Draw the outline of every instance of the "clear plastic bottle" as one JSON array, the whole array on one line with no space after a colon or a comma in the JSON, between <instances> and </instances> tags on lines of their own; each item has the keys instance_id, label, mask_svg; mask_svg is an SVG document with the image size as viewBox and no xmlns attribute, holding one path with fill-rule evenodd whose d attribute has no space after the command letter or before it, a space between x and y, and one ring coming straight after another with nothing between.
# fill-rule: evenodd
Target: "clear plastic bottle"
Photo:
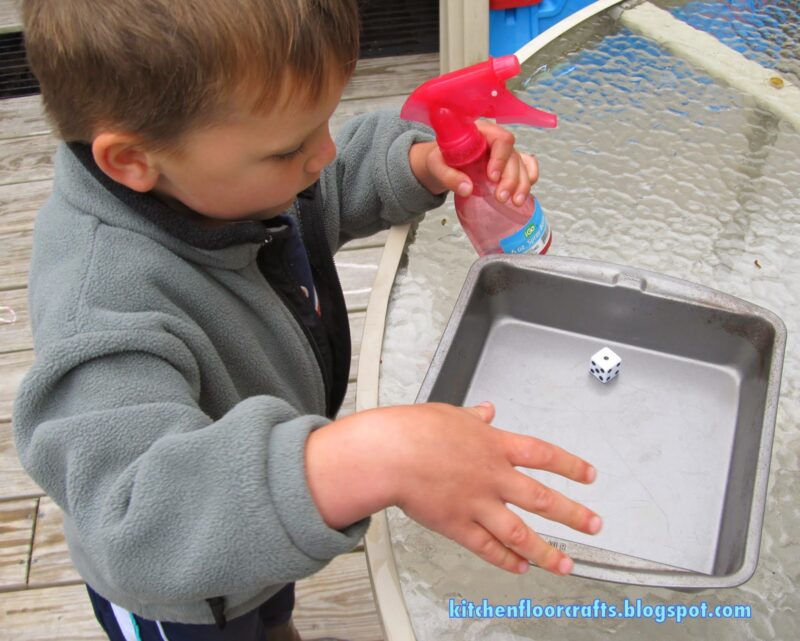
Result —
<instances>
[{"instance_id":1,"label":"clear plastic bottle","mask_svg":"<svg viewBox=\"0 0 800 641\"><path fill-rule=\"evenodd\" d=\"M435 131L438 145L447 164L467 174L473 183L473 191L469 197L455 196L455 205L460 221L477 252L481 255L501 253L546 253L551 243L552 237L550 227L537 199L529 194L524 203L518 206L509 200L501 204L494 196L495 184L489 180L487 173L489 154L488 143L473 121L480 117L495 118L498 123L522 123L542 127L556 127L556 115L530 107L512 95L505 87L505 80L520 72L520 64L514 55L493 59L434 78L417 88L407 100L401 113L401 117L430 124Z\"/></svg>"},{"instance_id":2,"label":"clear plastic bottle","mask_svg":"<svg viewBox=\"0 0 800 641\"><path fill-rule=\"evenodd\" d=\"M494 194L496 185L490 181L486 175L486 165L488 161L488 151L478 161L458 168L469 176L473 183L473 193L466 197L455 195L455 206L459 220L471 242L479 255L506 253L512 254L532 252L542 254L546 253L550 246L552 237L547 219L539 203L532 194L528 195L522 205L517 205L510 199L503 204L496 200Z\"/></svg>"}]
</instances>

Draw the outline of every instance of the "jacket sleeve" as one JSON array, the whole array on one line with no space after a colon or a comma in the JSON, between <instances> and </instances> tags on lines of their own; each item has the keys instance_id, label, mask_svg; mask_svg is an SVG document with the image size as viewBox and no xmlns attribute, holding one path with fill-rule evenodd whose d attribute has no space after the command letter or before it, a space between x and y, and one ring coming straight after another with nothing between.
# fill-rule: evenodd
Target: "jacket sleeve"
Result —
<instances>
[{"instance_id":1,"label":"jacket sleeve","mask_svg":"<svg viewBox=\"0 0 800 641\"><path fill-rule=\"evenodd\" d=\"M249 397L212 421L213 409L197 405L204 379L195 357L174 332L140 329L74 334L44 347L24 381L15 404L14 427L19 456L32 477L63 508L82 548L91 552L92 563L107 584L120 586L144 602L174 603L255 589L304 577L324 566L332 557L354 548L368 524L364 520L340 532L325 525L310 495L305 475L305 442L310 432L328 423L324 416L302 415L282 399L266 395Z\"/></svg>"},{"instance_id":2,"label":"jacket sleeve","mask_svg":"<svg viewBox=\"0 0 800 641\"><path fill-rule=\"evenodd\" d=\"M432 131L423 125L401 120L397 109L386 109L353 118L345 124L336 136L337 158L323 173L322 184L326 207L338 208L338 216L329 216L326 220L329 237L339 238L334 250L351 239L370 235L388 227L418 220L424 213L441 205L446 195L433 195L422 186L411 171L408 157L411 144L433 140Z\"/></svg>"}]
</instances>

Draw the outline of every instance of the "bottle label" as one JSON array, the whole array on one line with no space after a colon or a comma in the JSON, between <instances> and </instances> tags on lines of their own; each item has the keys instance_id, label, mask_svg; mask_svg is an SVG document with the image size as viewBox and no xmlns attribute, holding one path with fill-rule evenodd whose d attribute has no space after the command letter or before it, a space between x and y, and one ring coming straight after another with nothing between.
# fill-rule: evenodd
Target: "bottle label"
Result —
<instances>
[{"instance_id":1,"label":"bottle label","mask_svg":"<svg viewBox=\"0 0 800 641\"><path fill-rule=\"evenodd\" d=\"M517 232L500 240L499 245L503 252L509 254L517 254L526 253L531 251L540 252L545 247L549 234L549 230L547 222L538 199L534 199L534 210L532 215L528 222Z\"/></svg>"}]
</instances>

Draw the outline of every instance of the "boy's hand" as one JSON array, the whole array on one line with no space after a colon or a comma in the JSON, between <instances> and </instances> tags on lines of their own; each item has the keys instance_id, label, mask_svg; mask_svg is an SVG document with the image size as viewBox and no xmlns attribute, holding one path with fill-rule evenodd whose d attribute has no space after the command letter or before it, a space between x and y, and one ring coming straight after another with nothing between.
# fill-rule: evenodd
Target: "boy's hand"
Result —
<instances>
[{"instance_id":1,"label":"boy's hand","mask_svg":"<svg viewBox=\"0 0 800 641\"><path fill-rule=\"evenodd\" d=\"M495 196L499 202L506 202L511 198L515 204L521 205L539 176L538 163L534 156L518 152L514 147L515 137L511 132L489 121L477 120L476 124L490 146L490 159L487 165L487 178L497 184ZM435 142L412 144L409 155L412 171L422 185L436 195L450 189L461 196L468 196L473 190L472 182L466 174L445 164L441 151Z\"/></svg>"},{"instance_id":2,"label":"boy's hand","mask_svg":"<svg viewBox=\"0 0 800 641\"><path fill-rule=\"evenodd\" d=\"M495 410L489 403L472 408L461 408L445 404L427 404L382 408L349 416L312 433L307 448L307 471L313 498L330 527L343 527L388 505L396 505L421 524L456 541L490 563L518 574L527 570L529 560L556 574L569 574L573 562L563 553L548 544L507 507L508 503L589 534L599 532L602 522L595 513L515 469L516 466L549 471L582 483L592 483L596 474L593 466L562 449L535 438L510 433L490 426Z\"/></svg>"}]
</instances>

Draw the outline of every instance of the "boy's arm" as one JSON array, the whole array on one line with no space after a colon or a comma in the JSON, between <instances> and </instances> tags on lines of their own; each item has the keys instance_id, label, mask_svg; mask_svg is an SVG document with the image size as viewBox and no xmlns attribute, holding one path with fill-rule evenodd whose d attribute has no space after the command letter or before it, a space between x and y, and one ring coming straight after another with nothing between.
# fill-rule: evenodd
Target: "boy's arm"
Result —
<instances>
[{"instance_id":1,"label":"boy's arm","mask_svg":"<svg viewBox=\"0 0 800 641\"><path fill-rule=\"evenodd\" d=\"M278 397L261 395L242 400L226 413L213 417L215 408L198 406L201 389L208 384L198 359L177 337L180 330L173 326L170 331L132 330L79 334L39 349L36 362L24 380L14 408L14 428L18 452L26 470L65 511L71 528L79 534L73 550L82 573L102 571L99 576L83 576L87 581L116 586L146 603L188 601L267 587L300 578L321 569L331 558L352 549L366 530L366 521L334 530L325 523L312 500L304 474L305 446L309 433L330 422L322 416L304 415Z\"/></svg>"},{"instance_id":2,"label":"boy's arm","mask_svg":"<svg viewBox=\"0 0 800 641\"><path fill-rule=\"evenodd\" d=\"M417 220L424 213L441 205L445 194L434 195L416 178L409 161L410 150L415 143L433 140L432 132L427 127L400 119L398 109L387 109L356 117L344 124L336 136L337 158L322 174L322 183L326 206L332 215L326 218L326 227L334 249L351 239L370 235L388 227Z\"/></svg>"},{"instance_id":3,"label":"boy's arm","mask_svg":"<svg viewBox=\"0 0 800 641\"><path fill-rule=\"evenodd\" d=\"M474 187L467 175L445 163L431 130L426 126L400 119L397 109L383 110L354 118L344 125L336 137L337 159L323 174L322 183L327 206L339 214L326 217L327 230L334 249L353 238L369 235L393 225L414 221L425 212L441 205L448 189L467 197ZM528 195L539 174L536 157L516 151L514 134L504 128L488 121L478 121L476 125L489 144L490 154L487 169L487 177L497 184L495 194L499 202L512 200L519 206Z\"/></svg>"},{"instance_id":4,"label":"boy's arm","mask_svg":"<svg viewBox=\"0 0 800 641\"><path fill-rule=\"evenodd\" d=\"M595 513L516 470L516 466L543 469L583 483L593 482L596 471L582 459L546 442L496 429L489 425L495 412L489 403L468 409L442 404L426 404L376 409L348 416L312 433L308 439L306 469L310 489L324 519L333 527L340 527L390 505L397 505L419 523L452 539L496 566L516 573L527 570L529 560L557 574L570 573L572 561L524 524L505 504L509 503L589 534L598 532L602 523Z\"/></svg>"}]
</instances>

